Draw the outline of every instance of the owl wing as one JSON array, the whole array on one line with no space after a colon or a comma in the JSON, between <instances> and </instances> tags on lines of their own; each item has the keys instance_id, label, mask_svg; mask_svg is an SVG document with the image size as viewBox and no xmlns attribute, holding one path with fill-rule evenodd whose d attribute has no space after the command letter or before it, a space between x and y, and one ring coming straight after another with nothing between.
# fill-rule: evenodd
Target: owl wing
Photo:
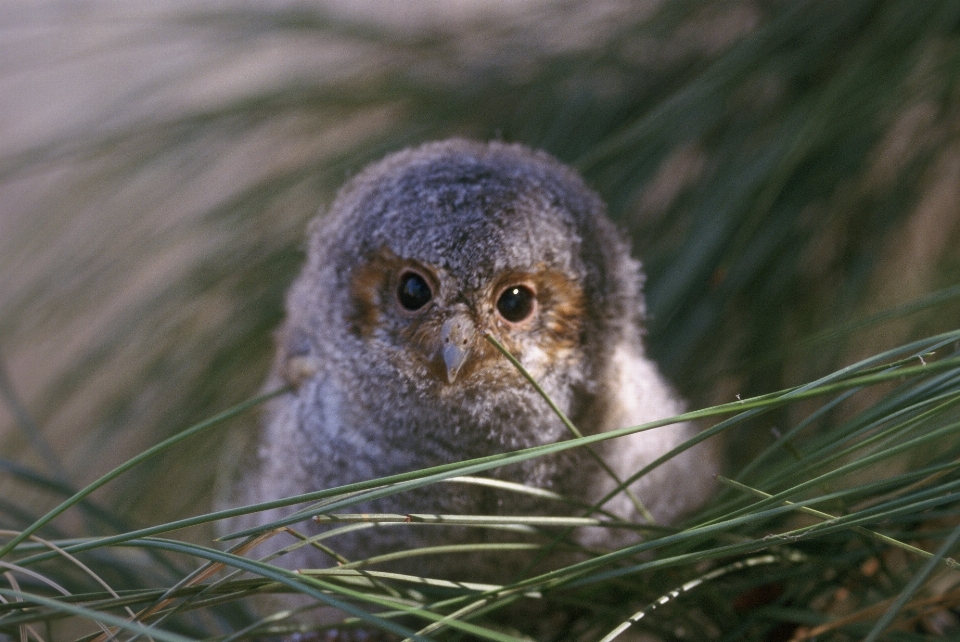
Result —
<instances>
[{"instance_id":1,"label":"owl wing","mask_svg":"<svg viewBox=\"0 0 960 642\"><path fill-rule=\"evenodd\" d=\"M640 343L625 342L613 351L606 383L607 394L598 424L599 431L608 431L647 423L683 413L684 406L652 361L643 354ZM718 469L718 449L715 442L706 441L673 457L634 482L630 487L659 524L669 524L699 506L712 494ZM605 442L599 453L621 480L626 480L647 465L695 435L697 430L693 424L682 422L640 432ZM602 507L633 522L642 517L626 493L621 492ZM616 484L608 473L600 471L594 488L599 491L593 502L615 490Z\"/></svg>"}]
</instances>

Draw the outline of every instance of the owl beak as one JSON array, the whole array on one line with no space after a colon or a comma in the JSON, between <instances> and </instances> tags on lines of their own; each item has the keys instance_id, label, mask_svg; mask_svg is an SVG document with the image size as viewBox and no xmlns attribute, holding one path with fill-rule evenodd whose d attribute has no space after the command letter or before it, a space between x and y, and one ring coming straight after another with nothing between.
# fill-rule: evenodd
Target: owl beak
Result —
<instances>
[{"instance_id":1,"label":"owl beak","mask_svg":"<svg viewBox=\"0 0 960 642\"><path fill-rule=\"evenodd\" d=\"M470 348L476 333L473 323L465 316L457 315L448 319L443 323L440 334L441 342L440 352L445 365L448 383L453 383L462 367L470 354Z\"/></svg>"}]
</instances>

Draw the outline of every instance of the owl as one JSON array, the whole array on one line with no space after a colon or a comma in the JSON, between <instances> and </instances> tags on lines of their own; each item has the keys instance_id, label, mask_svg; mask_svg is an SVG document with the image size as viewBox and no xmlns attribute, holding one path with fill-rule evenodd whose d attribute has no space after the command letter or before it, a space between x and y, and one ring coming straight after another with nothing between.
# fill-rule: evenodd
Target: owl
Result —
<instances>
[{"instance_id":1,"label":"owl","mask_svg":"<svg viewBox=\"0 0 960 642\"><path fill-rule=\"evenodd\" d=\"M233 492L235 503L261 502L401 473L570 439L573 435L525 377L486 338L498 339L582 433L590 435L680 414L684 407L643 349L642 270L605 214L604 204L576 173L547 154L520 145L452 139L399 151L366 168L341 189L328 211L311 224L307 264L290 290L268 389L289 383L289 391L270 402L252 457L242 467ZM581 515L641 468L696 434L692 425L681 423L594 444L594 454L581 447L488 471L492 479L545 490L573 501L576 507L492 484L439 483L350 508L348 512L457 515ZM688 450L633 482L630 488L646 511L622 491L603 505L603 511L629 521L668 524L704 501L711 490L717 459L712 449L699 447ZM452 543L515 541L521 534L490 529L397 525L355 530L324 541L341 559L358 560L401 550ZM530 553L503 554L413 557L386 569L462 581L504 581ZM583 545L602 548L622 543L623 530L594 528L575 535ZM317 548L304 547L284 559L296 568L331 566L335 560ZM279 509L242 517L236 526L252 526L288 515ZM302 530L315 534L321 526L304 524Z\"/></svg>"}]
</instances>

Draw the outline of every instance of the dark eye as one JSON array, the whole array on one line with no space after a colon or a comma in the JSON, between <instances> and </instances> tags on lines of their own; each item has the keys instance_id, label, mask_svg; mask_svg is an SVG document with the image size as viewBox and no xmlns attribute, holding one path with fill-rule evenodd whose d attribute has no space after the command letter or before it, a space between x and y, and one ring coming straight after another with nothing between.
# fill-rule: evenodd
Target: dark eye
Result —
<instances>
[{"instance_id":1,"label":"dark eye","mask_svg":"<svg viewBox=\"0 0 960 642\"><path fill-rule=\"evenodd\" d=\"M400 278L397 293L397 298L402 307L409 311L415 311L421 308L431 300L433 295L430 287L426 280L419 273L408 271L402 274Z\"/></svg>"},{"instance_id":2,"label":"dark eye","mask_svg":"<svg viewBox=\"0 0 960 642\"><path fill-rule=\"evenodd\" d=\"M497 302L497 309L502 317L510 322L517 323L526 319L533 313L535 306L535 294L529 287L521 285L507 287L500 296Z\"/></svg>"}]
</instances>

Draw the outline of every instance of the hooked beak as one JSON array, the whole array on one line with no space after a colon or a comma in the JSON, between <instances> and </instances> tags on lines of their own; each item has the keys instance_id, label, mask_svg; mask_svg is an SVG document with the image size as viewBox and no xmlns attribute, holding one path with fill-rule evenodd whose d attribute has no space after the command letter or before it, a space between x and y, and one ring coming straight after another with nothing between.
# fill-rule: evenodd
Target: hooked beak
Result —
<instances>
[{"instance_id":1,"label":"hooked beak","mask_svg":"<svg viewBox=\"0 0 960 642\"><path fill-rule=\"evenodd\" d=\"M446 320L442 325L440 334L441 342L440 353L445 364L448 383L454 382L461 368L469 356L472 344L476 334L476 330L471 320L465 316L458 314Z\"/></svg>"}]
</instances>

